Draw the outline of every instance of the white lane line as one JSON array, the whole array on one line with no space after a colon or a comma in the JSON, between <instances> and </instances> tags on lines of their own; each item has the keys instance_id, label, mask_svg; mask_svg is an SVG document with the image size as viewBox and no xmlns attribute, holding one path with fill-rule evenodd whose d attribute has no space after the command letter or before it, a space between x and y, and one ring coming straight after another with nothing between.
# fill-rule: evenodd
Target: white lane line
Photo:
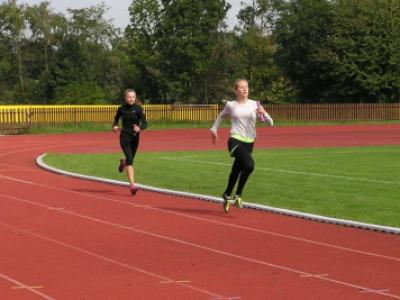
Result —
<instances>
[{"instance_id":1,"label":"white lane line","mask_svg":"<svg viewBox=\"0 0 400 300\"><path fill-rule=\"evenodd\" d=\"M267 168L261 167L257 167L257 170L269 171L282 173L295 174L312 176L332 178L349 180L354 181L367 182L374 183L391 184L400 185L400 182L394 181L390 181L371 179L358 177L354 177L342 175L338 175L318 173L310 172L296 171L280 169ZM218 162L206 161L189 159L185 159L166 157L161 157L161 159L166 160L182 162L188 162L200 164L216 165L227 166L231 166L231 164Z\"/></svg>"},{"instance_id":2,"label":"white lane line","mask_svg":"<svg viewBox=\"0 0 400 300\"><path fill-rule=\"evenodd\" d=\"M89 142L77 143L63 144L61 145L60 143L56 144L50 144L47 146L41 145L43 146L36 147L26 148L22 150L12 151L7 152L0 154L0 157L4 157L10 155L14 155L20 153L28 152L32 152L34 150L46 149L47 150L51 148L53 149L62 148L62 149L66 147L66 146L70 146L74 147L94 145L99 144L104 145L104 143L100 142Z\"/></svg>"},{"instance_id":3,"label":"white lane line","mask_svg":"<svg viewBox=\"0 0 400 300\"><path fill-rule=\"evenodd\" d=\"M26 289L25 287L19 286L14 286L10 288L14 290L22 289ZM29 286L29 288L34 289L43 289L43 286L39 286L37 285L35 286Z\"/></svg>"},{"instance_id":4,"label":"white lane line","mask_svg":"<svg viewBox=\"0 0 400 300\"><path fill-rule=\"evenodd\" d=\"M192 281L186 280L177 280L173 281L160 281L160 284L164 284L179 283L189 283Z\"/></svg>"},{"instance_id":5,"label":"white lane line","mask_svg":"<svg viewBox=\"0 0 400 300\"><path fill-rule=\"evenodd\" d=\"M3 166L8 168L10 168L6 170L7 172L15 170L22 171L34 171L39 172L43 170L39 169L34 165L33 165L30 167L23 167L18 164L12 164L0 163L0 166Z\"/></svg>"},{"instance_id":6,"label":"white lane line","mask_svg":"<svg viewBox=\"0 0 400 300\"><path fill-rule=\"evenodd\" d=\"M209 300L239 300L243 299L239 296L233 296L235 297L220 298L212 298Z\"/></svg>"},{"instance_id":7,"label":"white lane line","mask_svg":"<svg viewBox=\"0 0 400 300\"><path fill-rule=\"evenodd\" d=\"M391 290L387 289L380 289L378 290L360 290L359 293L372 293L377 291L382 292L388 292Z\"/></svg>"},{"instance_id":8,"label":"white lane line","mask_svg":"<svg viewBox=\"0 0 400 300\"><path fill-rule=\"evenodd\" d=\"M305 275L301 275L299 276L303 278L316 277L325 277L329 275L325 273L326 274L311 274Z\"/></svg>"},{"instance_id":9,"label":"white lane line","mask_svg":"<svg viewBox=\"0 0 400 300\"><path fill-rule=\"evenodd\" d=\"M65 209L65 208L51 207L52 208L47 208L47 210L56 211L64 211Z\"/></svg>"},{"instance_id":10,"label":"white lane line","mask_svg":"<svg viewBox=\"0 0 400 300\"><path fill-rule=\"evenodd\" d=\"M308 272L281 265L271 263L253 258L240 255L198 244L152 232L129 226L127 226L112 222L69 211L60 211L63 213L96 223L107 225L111 227L117 228L145 235L164 240L198 249L205 250L205 251L252 263L277 269L300 275L314 275L313 278L314 278L359 290L371 291L371 293L379 294L385 296L395 299L400 299L400 296L388 293L382 292L352 283L347 282L313 274ZM47 209L51 207L50 206L4 194L0 194L1 195L9 199L27 203L33 206L36 206ZM37 234L29 232L26 233L28 234L36 236ZM0 224L5 224L0 222Z\"/></svg>"},{"instance_id":11,"label":"white lane line","mask_svg":"<svg viewBox=\"0 0 400 300\"><path fill-rule=\"evenodd\" d=\"M98 254L94 252L89 251L55 239L47 237L43 235L24 230L7 223L0 222L1 226L32 236L63 247L73 250L77 252L82 253L119 266L144 274L162 281L169 281L173 282L178 285L212 297L222 297L222 296L204 289L198 288L194 286L185 283L181 283L170 278L146 270L138 267L115 260L109 257ZM48 299L53 299L52 297Z\"/></svg>"},{"instance_id":12,"label":"white lane line","mask_svg":"<svg viewBox=\"0 0 400 300\"><path fill-rule=\"evenodd\" d=\"M19 288L21 289L25 289L28 291L41 297L44 299L50 300L54 300L56 299L35 289L39 288L34 286L29 286L25 284L2 273L0 273L0 278L1 278L14 284ZM15 287L12 287L12 289L15 289Z\"/></svg>"},{"instance_id":13,"label":"white lane line","mask_svg":"<svg viewBox=\"0 0 400 300\"><path fill-rule=\"evenodd\" d=\"M108 201L135 208L148 209L168 214L175 215L195 220L216 224L221 226L225 226L259 233L287 239L295 240L301 242L327 247L359 254L400 262L400 258L375 253L341 246L307 239L289 235L282 234L275 232L228 223L205 218L192 216L190 215L165 209L158 208L147 205L142 205L101 196L94 195L82 192L75 191L42 184L2 175L0 173L0 177L8 180L34 185L42 188L49 189L81 195L86 197Z\"/></svg>"}]
</instances>

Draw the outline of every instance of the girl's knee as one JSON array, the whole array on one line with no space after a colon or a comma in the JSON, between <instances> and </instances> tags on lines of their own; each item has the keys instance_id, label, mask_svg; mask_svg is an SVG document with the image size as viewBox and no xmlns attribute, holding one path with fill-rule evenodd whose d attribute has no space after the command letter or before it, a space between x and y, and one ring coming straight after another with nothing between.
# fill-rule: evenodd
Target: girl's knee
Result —
<instances>
[{"instance_id":1,"label":"girl's knee","mask_svg":"<svg viewBox=\"0 0 400 300\"><path fill-rule=\"evenodd\" d=\"M249 161L244 165L244 169L248 172L250 173L254 171L255 166L254 161Z\"/></svg>"}]
</instances>

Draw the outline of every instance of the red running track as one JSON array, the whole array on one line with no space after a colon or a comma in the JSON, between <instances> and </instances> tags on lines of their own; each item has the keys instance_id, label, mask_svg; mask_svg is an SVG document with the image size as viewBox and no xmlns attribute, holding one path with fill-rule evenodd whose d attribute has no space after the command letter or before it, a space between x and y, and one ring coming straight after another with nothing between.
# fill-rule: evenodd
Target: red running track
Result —
<instances>
[{"instance_id":1,"label":"red running track","mask_svg":"<svg viewBox=\"0 0 400 300\"><path fill-rule=\"evenodd\" d=\"M400 299L400 236L391 235L314 222L252 210L232 210L226 215L218 204L141 191L134 199L128 196L125 188L98 183L79 180L46 172L35 166L35 158L45 152L119 152L117 136L110 133L88 134L17 136L0 137L0 299ZM400 144L400 125L359 126L340 126L260 129L257 147L302 147ZM208 129L188 130L149 131L142 135L141 151L211 149ZM221 141L216 149L225 149L225 141ZM227 131L222 129L221 140L226 139Z\"/></svg>"}]
</instances>

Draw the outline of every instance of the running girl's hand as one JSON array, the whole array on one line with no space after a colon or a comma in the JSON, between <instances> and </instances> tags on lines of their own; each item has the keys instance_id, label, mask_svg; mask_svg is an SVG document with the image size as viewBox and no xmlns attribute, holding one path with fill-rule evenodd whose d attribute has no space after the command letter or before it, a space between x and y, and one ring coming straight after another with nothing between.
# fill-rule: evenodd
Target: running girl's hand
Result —
<instances>
[{"instance_id":1,"label":"running girl's hand","mask_svg":"<svg viewBox=\"0 0 400 300\"><path fill-rule=\"evenodd\" d=\"M112 132L117 132L121 129L117 126L113 126L112 130L114 131Z\"/></svg>"},{"instance_id":2,"label":"running girl's hand","mask_svg":"<svg viewBox=\"0 0 400 300\"><path fill-rule=\"evenodd\" d=\"M265 115L266 113L265 109L261 106L257 108L257 112L261 114Z\"/></svg>"},{"instance_id":3,"label":"running girl's hand","mask_svg":"<svg viewBox=\"0 0 400 300\"><path fill-rule=\"evenodd\" d=\"M213 132L211 132L212 143L215 144L216 144L219 138L218 137L217 133Z\"/></svg>"},{"instance_id":4,"label":"running girl's hand","mask_svg":"<svg viewBox=\"0 0 400 300\"><path fill-rule=\"evenodd\" d=\"M140 133L141 129L138 125L134 124L136 125L133 125L133 128L134 132L138 133L139 131Z\"/></svg>"}]
</instances>

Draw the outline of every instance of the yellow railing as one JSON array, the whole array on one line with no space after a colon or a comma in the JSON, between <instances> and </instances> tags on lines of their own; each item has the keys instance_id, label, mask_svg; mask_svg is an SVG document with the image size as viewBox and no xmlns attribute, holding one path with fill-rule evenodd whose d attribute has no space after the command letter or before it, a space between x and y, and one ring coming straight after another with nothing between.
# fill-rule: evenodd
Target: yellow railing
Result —
<instances>
[{"instance_id":1,"label":"yellow railing","mask_svg":"<svg viewBox=\"0 0 400 300\"><path fill-rule=\"evenodd\" d=\"M29 126L37 126L57 124L90 122L103 123L112 123L118 105L40 105L18 106L5 106L0 106L0 124L29 124ZM218 105L145 105L143 107L149 121L159 120L186 121L209 121L213 120L217 117L219 110Z\"/></svg>"},{"instance_id":2,"label":"yellow railing","mask_svg":"<svg viewBox=\"0 0 400 300\"><path fill-rule=\"evenodd\" d=\"M112 123L118 105L44 105L12 106L0 105L0 128L13 127L25 127L51 125L70 123L96 122L97 123ZM400 120L400 103L378 103L376 104L269 104L265 106L267 110L275 120L326 121L357 120ZM148 121L211 121L216 118L221 107L217 105L143 105Z\"/></svg>"},{"instance_id":3,"label":"yellow railing","mask_svg":"<svg viewBox=\"0 0 400 300\"><path fill-rule=\"evenodd\" d=\"M330 104L270 104L265 106L267 110L275 120L288 121L342 121L365 120L400 120L400 103L334 103Z\"/></svg>"}]
</instances>

